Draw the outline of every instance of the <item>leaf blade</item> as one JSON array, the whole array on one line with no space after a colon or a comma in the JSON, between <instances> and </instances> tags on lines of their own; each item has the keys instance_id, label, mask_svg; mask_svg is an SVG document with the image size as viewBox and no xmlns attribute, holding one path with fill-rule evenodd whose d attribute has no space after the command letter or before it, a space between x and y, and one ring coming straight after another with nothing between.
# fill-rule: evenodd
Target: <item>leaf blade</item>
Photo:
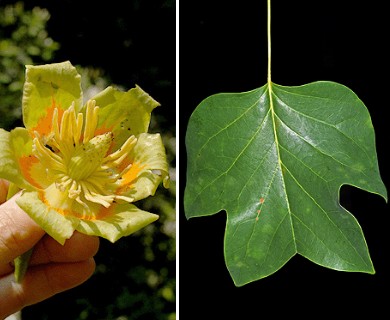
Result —
<instances>
[{"instance_id":1,"label":"leaf blade","mask_svg":"<svg viewBox=\"0 0 390 320\"><path fill-rule=\"evenodd\" d=\"M387 201L386 188L381 180L376 157L374 132L369 114L363 103L350 89L333 82L315 82L304 86L294 87L285 87L274 84L244 93L214 95L204 100L191 116L187 131L186 142L188 156L187 183L184 198L184 205L187 218L212 214L224 210L228 213L225 237L225 257L226 263L236 285L241 285L267 276L278 270L294 255L298 253L318 264L338 270L374 273L362 230L355 218L338 203L340 185L349 184L380 195Z\"/></svg>"}]
</instances>

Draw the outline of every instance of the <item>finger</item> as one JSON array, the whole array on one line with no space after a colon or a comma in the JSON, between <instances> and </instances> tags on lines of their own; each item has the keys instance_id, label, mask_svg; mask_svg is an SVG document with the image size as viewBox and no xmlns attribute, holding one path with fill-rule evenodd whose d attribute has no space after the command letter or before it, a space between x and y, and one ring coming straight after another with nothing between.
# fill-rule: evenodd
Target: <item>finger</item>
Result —
<instances>
[{"instance_id":1,"label":"finger","mask_svg":"<svg viewBox=\"0 0 390 320\"><path fill-rule=\"evenodd\" d=\"M16 204L15 200L18 195L17 195L1 205L0 206L0 270L1 266L9 263L22 254L27 251L35 245L45 233L43 229L37 224Z\"/></svg>"},{"instance_id":2,"label":"finger","mask_svg":"<svg viewBox=\"0 0 390 320\"><path fill-rule=\"evenodd\" d=\"M32 256L29 262L29 266L51 263L52 262L76 262L86 260L92 257L97 253L99 246L99 238L82 234L76 231L70 239L66 240L64 245L59 244L58 242L48 235L44 235L38 243L34 247ZM0 275L4 275L13 272L14 270L13 264L6 264L0 267Z\"/></svg>"},{"instance_id":3,"label":"finger","mask_svg":"<svg viewBox=\"0 0 390 320\"><path fill-rule=\"evenodd\" d=\"M59 244L58 242L48 235L45 235L37 244L34 248L33 254L30 261L30 265L34 265L45 264L51 262L73 262L82 261L92 257L97 253L99 246L99 238L82 234L76 231L70 239L66 240L64 245Z\"/></svg>"},{"instance_id":4,"label":"finger","mask_svg":"<svg viewBox=\"0 0 390 320\"><path fill-rule=\"evenodd\" d=\"M22 309L23 307L37 303L63 291L70 289L84 282L93 274L95 267L95 261L91 258L82 262L53 264L35 266L30 268L26 276L21 284L14 282L12 274L0 279L0 319L5 317Z\"/></svg>"}]
</instances>

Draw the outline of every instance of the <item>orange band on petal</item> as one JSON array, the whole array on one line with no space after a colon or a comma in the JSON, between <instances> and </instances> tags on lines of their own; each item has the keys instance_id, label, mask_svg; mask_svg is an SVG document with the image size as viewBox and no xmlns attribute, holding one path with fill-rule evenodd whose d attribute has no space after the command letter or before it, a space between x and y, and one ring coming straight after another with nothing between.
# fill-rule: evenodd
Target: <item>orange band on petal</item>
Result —
<instances>
[{"instance_id":1,"label":"orange band on petal","mask_svg":"<svg viewBox=\"0 0 390 320\"><path fill-rule=\"evenodd\" d=\"M40 200L49 208L66 217L70 217L91 221L98 219L95 215L86 215L81 213L74 210L65 209L57 207L51 205L47 199L46 199L44 191L40 191L38 195ZM103 212L105 208L104 207L99 211L98 216L100 216L101 212ZM108 212L103 215L107 215L110 213ZM109 210L110 208L106 209Z\"/></svg>"},{"instance_id":2,"label":"orange band on petal","mask_svg":"<svg viewBox=\"0 0 390 320\"><path fill-rule=\"evenodd\" d=\"M95 130L94 135L95 136L103 134L108 132L112 132L112 127L110 128L108 128L103 125L103 126L100 127Z\"/></svg>"},{"instance_id":3,"label":"orange band on petal","mask_svg":"<svg viewBox=\"0 0 390 320\"><path fill-rule=\"evenodd\" d=\"M42 186L36 181L32 178L31 174L31 170L32 166L39 163L39 159L34 156L24 156L19 159L19 163L22 174L27 181L33 186L38 188L42 188Z\"/></svg>"},{"instance_id":4,"label":"orange band on petal","mask_svg":"<svg viewBox=\"0 0 390 320\"><path fill-rule=\"evenodd\" d=\"M53 210L59 213L64 216L75 216L75 214L69 210L65 210L60 208L55 208L52 206L50 204L46 198L44 192L45 191L40 191L38 194L39 199L48 207Z\"/></svg>"},{"instance_id":5,"label":"orange band on petal","mask_svg":"<svg viewBox=\"0 0 390 320\"><path fill-rule=\"evenodd\" d=\"M131 161L127 158L126 158L119 164L118 169L121 173L123 171L130 165L131 165Z\"/></svg>"},{"instance_id":6,"label":"orange band on petal","mask_svg":"<svg viewBox=\"0 0 390 320\"><path fill-rule=\"evenodd\" d=\"M96 218L94 219L90 219L91 220L95 220L95 219L100 220L104 219L105 217L112 216L114 213L114 209L116 205L116 203L108 208L102 207L97 214Z\"/></svg>"},{"instance_id":7,"label":"orange band on petal","mask_svg":"<svg viewBox=\"0 0 390 320\"><path fill-rule=\"evenodd\" d=\"M36 131L42 136L47 136L52 130L52 123L54 111L57 106L56 105L54 100L53 98L51 107L49 107L48 106L46 115L39 119L38 123L35 127L30 129L30 133L34 134L34 131ZM64 110L60 108L58 108L58 118L59 124L61 120L64 112Z\"/></svg>"},{"instance_id":8,"label":"orange band on petal","mask_svg":"<svg viewBox=\"0 0 390 320\"><path fill-rule=\"evenodd\" d=\"M138 175L140 172L145 166L145 165L142 166L136 163L133 163L131 167L122 177L122 181L120 189L119 190L118 189L119 193L124 191L130 187L130 186L138 176Z\"/></svg>"}]
</instances>

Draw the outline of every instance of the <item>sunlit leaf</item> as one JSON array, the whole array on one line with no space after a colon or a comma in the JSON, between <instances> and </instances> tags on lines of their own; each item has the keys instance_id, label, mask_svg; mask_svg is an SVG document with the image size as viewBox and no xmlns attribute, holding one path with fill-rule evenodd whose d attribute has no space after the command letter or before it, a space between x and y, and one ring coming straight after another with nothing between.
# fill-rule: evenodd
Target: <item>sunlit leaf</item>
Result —
<instances>
[{"instance_id":1,"label":"sunlit leaf","mask_svg":"<svg viewBox=\"0 0 390 320\"><path fill-rule=\"evenodd\" d=\"M187 179L184 202L187 218L210 215L225 209L228 216L225 237L225 256L227 267L236 285L242 285L267 276L277 271L295 254L299 254L320 265L337 270L375 273L362 230L355 217L339 204L339 192L342 185L348 184L380 195L387 200L387 193L379 173L375 145L374 131L368 111L360 99L349 89L342 85L331 82L318 82L296 87L285 87L270 83L251 92L218 94L207 98L196 108L190 119L187 131L186 142L188 160Z\"/></svg>"}]
</instances>

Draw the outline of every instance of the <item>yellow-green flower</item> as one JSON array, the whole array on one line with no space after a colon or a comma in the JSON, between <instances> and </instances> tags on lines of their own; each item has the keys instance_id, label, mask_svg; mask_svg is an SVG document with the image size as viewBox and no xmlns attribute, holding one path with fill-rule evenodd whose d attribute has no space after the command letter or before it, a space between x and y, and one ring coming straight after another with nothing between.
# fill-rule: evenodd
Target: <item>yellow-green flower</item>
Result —
<instances>
[{"instance_id":1,"label":"yellow-green flower","mask_svg":"<svg viewBox=\"0 0 390 320\"><path fill-rule=\"evenodd\" d=\"M83 105L80 76L75 68L68 62L38 66L27 66L22 105L24 128L16 128L8 132L0 128L0 177L9 180L23 190L17 202L46 232L62 244L77 230L85 234L101 236L113 242L122 237L130 234L156 220L158 216L137 208L133 203L154 194L161 181L167 188L169 183L168 168L165 151L160 134L147 134L152 110L160 105L138 86L125 92L109 87Z\"/></svg>"}]
</instances>

